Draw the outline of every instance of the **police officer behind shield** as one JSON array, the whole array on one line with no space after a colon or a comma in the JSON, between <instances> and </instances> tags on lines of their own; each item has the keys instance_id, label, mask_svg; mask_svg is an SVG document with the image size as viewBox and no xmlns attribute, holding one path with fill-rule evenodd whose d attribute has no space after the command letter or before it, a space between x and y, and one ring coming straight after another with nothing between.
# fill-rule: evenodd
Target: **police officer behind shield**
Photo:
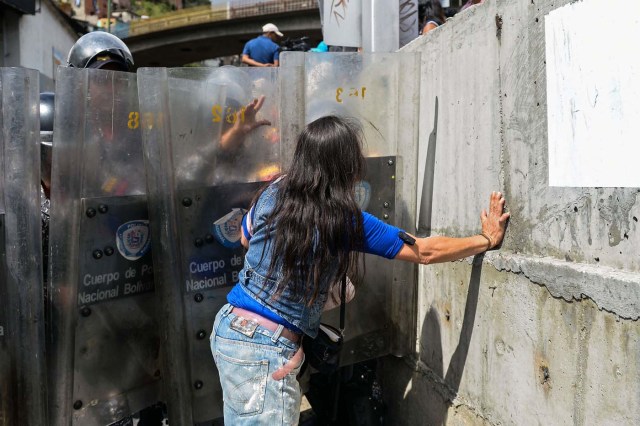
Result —
<instances>
[{"instance_id":1,"label":"police officer behind shield","mask_svg":"<svg viewBox=\"0 0 640 426\"><path fill-rule=\"evenodd\" d=\"M93 32L82 36L72 47L67 58L67 66L75 68L90 68L121 71L130 71L134 64L132 55L124 42L114 35L103 32ZM50 92L42 92L40 96L41 167L41 185L42 199L43 243L48 241L49 204L50 196L52 150L55 94ZM45 257L45 269L47 264Z\"/></svg>"},{"instance_id":2,"label":"police officer behind shield","mask_svg":"<svg viewBox=\"0 0 640 426\"><path fill-rule=\"evenodd\" d=\"M79 38L69 51L66 66L74 68L89 68L105 70L127 72L133 70L134 62L131 52L124 42L114 35L104 32L91 32ZM46 269L48 264L49 209L51 186L51 168L54 112L54 93L41 93L40 100L41 146L41 204L43 231L43 246L45 270L45 281L47 277ZM141 410L139 425L161 425L164 417L163 408L161 403ZM112 425L124 426L133 425L133 418L129 416Z\"/></svg>"},{"instance_id":3,"label":"police officer behind shield","mask_svg":"<svg viewBox=\"0 0 640 426\"><path fill-rule=\"evenodd\" d=\"M91 68L121 71L130 71L134 64L132 55L124 42L114 35L103 32L93 32L80 37L72 47L68 55L67 66L75 68ZM40 123L41 145L41 210L42 224L44 281L47 282L48 256L49 223L51 175L52 149L55 94L50 92L42 92L40 96Z\"/></svg>"},{"instance_id":4,"label":"police officer behind shield","mask_svg":"<svg viewBox=\"0 0 640 426\"><path fill-rule=\"evenodd\" d=\"M127 72L133 71L134 63L131 52L124 42L114 35L104 32L93 32L83 36L74 44L69 52L66 66L74 68L90 68L104 70ZM51 92L41 95L41 111L42 183L43 250L48 253L48 244L49 204L51 181L51 158L53 134L54 96ZM224 129L219 145L217 155L221 153L227 155L235 153L244 143L246 136L258 127L270 124L268 120L260 120L255 116L261 108L265 97L251 101L244 109L244 120L237 119L234 125ZM138 426L161 425L164 418L164 404L160 403L140 411ZM133 419L130 415L112 424L112 426L126 426L133 425Z\"/></svg>"}]
</instances>

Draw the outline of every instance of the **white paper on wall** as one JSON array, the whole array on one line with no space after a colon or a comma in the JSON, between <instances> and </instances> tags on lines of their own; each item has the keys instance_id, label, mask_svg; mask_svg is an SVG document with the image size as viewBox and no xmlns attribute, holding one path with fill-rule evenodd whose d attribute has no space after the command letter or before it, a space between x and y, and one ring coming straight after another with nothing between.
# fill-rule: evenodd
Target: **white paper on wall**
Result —
<instances>
[{"instance_id":1,"label":"white paper on wall","mask_svg":"<svg viewBox=\"0 0 640 426\"><path fill-rule=\"evenodd\" d=\"M549 167L549 185L573 187L640 187L640 168L637 163L640 156L640 42L640 4L623 0L584 0L552 11L545 19Z\"/></svg>"}]
</instances>

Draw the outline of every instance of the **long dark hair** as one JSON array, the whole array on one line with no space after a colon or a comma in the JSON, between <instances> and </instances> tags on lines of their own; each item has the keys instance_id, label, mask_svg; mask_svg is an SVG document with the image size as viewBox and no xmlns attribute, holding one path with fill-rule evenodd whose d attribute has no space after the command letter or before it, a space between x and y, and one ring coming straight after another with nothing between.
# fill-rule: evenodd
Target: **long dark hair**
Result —
<instances>
[{"instance_id":1,"label":"long dark hair","mask_svg":"<svg viewBox=\"0 0 640 426\"><path fill-rule=\"evenodd\" d=\"M274 271L281 267L283 276L279 284L278 293L287 287L310 304L331 285L341 280L348 271L353 274L358 272L358 252L351 250L361 248L363 241L363 228L361 211L355 200L354 185L364 177L366 163L362 151L362 131L357 122L335 116L327 116L316 120L306 126L298 138L294 155L290 168L279 183L278 195L274 210L267 220L267 227L276 226L269 276L273 276ZM333 265L337 265L337 274L327 279L324 274Z\"/></svg>"},{"instance_id":2,"label":"long dark hair","mask_svg":"<svg viewBox=\"0 0 640 426\"><path fill-rule=\"evenodd\" d=\"M443 8L442 8L440 0L428 0L420 5L420 13L423 17L422 23L420 28L424 27L428 21L435 21L440 25L444 24L446 20L446 16Z\"/></svg>"}]
</instances>

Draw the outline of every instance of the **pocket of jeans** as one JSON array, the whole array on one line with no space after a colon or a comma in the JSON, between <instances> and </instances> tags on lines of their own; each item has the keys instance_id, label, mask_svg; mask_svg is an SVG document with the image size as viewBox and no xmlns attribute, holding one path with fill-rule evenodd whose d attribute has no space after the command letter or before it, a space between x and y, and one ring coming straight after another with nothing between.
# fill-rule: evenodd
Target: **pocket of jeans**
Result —
<instances>
[{"instance_id":1,"label":"pocket of jeans","mask_svg":"<svg viewBox=\"0 0 640 426\"><path fill-rule=\"evenodd\" d=\"M241 360L227 356L217 350L215 358L221 381L224 392L224 399L226 404L236 413L241 416L245 416L262 412L264 405L265 396L269 364L268 360L256 361L247 361Z\"/></svg>"}]
</instances>

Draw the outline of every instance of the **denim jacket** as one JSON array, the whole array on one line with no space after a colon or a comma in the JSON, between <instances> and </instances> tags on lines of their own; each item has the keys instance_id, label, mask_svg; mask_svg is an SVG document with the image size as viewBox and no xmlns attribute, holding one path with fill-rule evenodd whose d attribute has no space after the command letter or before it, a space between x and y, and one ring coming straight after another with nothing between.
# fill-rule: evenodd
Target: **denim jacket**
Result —
<instances>
[{"instance_id":1,"label":"denim jacket","mask_svg":"<svg viewBox=\"0 0 640 426\"><path fill-rule=\"evenodd\" d=\"M321 291L313 303L309 305L302 295L294 295L292 289L285 287L277 296L278 284L283 275L281 266L276 268L271 276L267 276L272 257L273 242L277 231L277 224L268 232L266 221L276 205L279 182L275 181L265 190L258 199L254 207L254 213L252 222L253 232L249 249L245 257L244 266L239 275L239 283L248 295L311 337L316 337L320 322L320 318L328 295L328 285L337 272L337 266L324 272L320 280Z\"/></svg>"}]
</instances>

